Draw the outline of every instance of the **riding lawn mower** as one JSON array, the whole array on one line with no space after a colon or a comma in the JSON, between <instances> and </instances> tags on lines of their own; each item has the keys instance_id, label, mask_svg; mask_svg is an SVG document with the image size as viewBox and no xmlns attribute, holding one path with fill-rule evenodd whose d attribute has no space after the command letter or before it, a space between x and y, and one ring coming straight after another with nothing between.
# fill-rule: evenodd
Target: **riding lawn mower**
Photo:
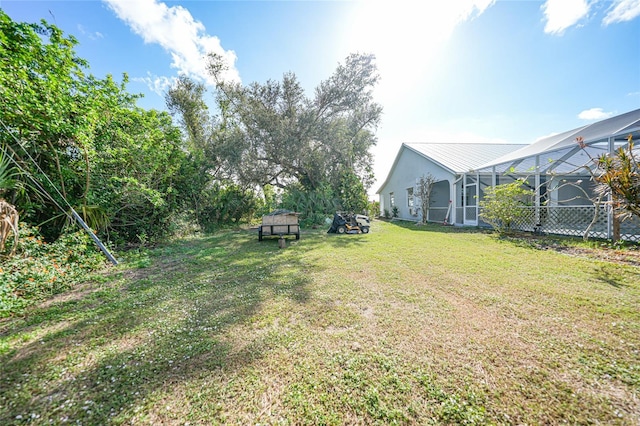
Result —
<instances>
[{"instance_id":1,"label":"riding lawn mower","mask_svg":"<svg viewBox=\"0 0 640 426\"><path fill-rule=\"evenodd\" d=\"M350 234L369 233L370 227L370 222L369 217L359 214L355 214L343 212L336 212L334 215L333 221L327 233Z\"/></svg>"}]
</instances>

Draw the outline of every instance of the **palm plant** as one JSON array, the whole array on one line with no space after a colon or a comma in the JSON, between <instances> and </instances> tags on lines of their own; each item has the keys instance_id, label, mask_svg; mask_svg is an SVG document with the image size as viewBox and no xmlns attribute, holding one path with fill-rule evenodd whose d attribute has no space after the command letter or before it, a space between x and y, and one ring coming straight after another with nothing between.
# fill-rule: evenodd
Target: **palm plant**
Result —
<instances>
[{"instance_id":1,"label":"palm plant","mask_svg":"<svg viewBox=\"0 0 640 426\"><path fill-rule=\"evenodd\" d=\"M14 235L14 241L10 255L14 254L18 241L18 213L14 206L3 198L11 191L19 186L17 177L19 174L19 170L12 166L11 161L4 149L0 151L0 251L4 251L6 239L12 234Z\"/></svg>"},{"instance_id":2,"label":"palm plant","mask_svg":"<svg viewBox=\"0 0 640 426\"><path fill-rule=\"evenodd\" d=\"M18 179L19 171L12 165L11 160L3 148L0 152L0 198L6 198L8 194L18 186Z\"/></svg>"}]
</instances>

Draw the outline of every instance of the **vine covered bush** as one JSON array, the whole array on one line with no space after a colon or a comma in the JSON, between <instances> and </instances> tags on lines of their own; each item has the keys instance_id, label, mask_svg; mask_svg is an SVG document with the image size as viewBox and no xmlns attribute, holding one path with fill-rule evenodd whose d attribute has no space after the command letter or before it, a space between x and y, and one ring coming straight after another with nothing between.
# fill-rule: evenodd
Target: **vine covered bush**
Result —
<instances>
[{"instance_id":1,"label":"vine covered bush","mask_svg":"<svg viewBox=\"0 0 640 426\"><path fill-rule=\"evenodd\" d=\"M68 290L78 283L86 279L91 272L100 268L105 264L105 258L87 234L80 230L75 232L62 234L54 243L46 243L36 228L21 223L19 230L19 245L15 255L2 261L0 265L0 317L5 317L18 312L27 306L46 297Z\"/></svg>"}]
</instances>

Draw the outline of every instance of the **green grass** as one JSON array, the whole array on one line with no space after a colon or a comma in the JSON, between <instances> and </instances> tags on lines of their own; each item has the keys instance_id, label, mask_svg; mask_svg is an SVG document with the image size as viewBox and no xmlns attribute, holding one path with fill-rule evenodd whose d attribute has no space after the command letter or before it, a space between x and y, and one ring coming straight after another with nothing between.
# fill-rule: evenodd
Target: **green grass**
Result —
<instances>
[{"instance_id":1,"label":"green grass","mask_svg":"<svg viewBox=\"0 0 640 426\"><path fill-rule=\"evenodd\" d=\"M130 253L119 267L106 270L101 278L57 296L17 317L0 321L0 424L335 424L638 424L640 420L640 268L570 256L512 239L501 239L487 233L433 225L424 226L376 221L369 235L333 235L321 230L304 232L300 241L288 239L286 249L278 249L277 238L258 242L254 231L224 231L213 236L179 241L150 251Z\"/></svg>"}]
</instances>

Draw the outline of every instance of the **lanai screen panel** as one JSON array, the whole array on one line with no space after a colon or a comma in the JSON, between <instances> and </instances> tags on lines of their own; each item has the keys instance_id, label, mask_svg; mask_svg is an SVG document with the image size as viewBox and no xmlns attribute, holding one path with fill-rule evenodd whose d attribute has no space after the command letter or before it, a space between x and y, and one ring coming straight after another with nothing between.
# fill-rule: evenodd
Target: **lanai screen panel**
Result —
<instances>
[{"instance_id":1,"label":"lanai screen panel","mask_svg":"<svg viewBox=\"0 0 640 426\"><path fill-rule=\"evenodd\" d=\"M580 137L586 146L586 152L595 158L604 152L608 152L609 147L608 142L609 138L613 138L616 148L627 144L627 138L630 133L635 141L640 141L640 109L624 114L541 139L524 148L499 158L492 162L479 167L478 172L489 172L504 173L513 168L516 172L525 174L535 170L537 157L541 172L548 170L557 170L561 167L564 173L588 163L585 159L585 152L580 152L577 140ZM562 166L555 164L561 162L569 163Z\"/></svg>"},{"instance_id":2,"label":"lanai screen panel","mask_svg":"<svg viewBox=\"0 0 640 426\"><path fill-rule=\"evenodd\" d=\"M585 143L589 143L605 139L615 135L622 138L626 138L626 134L620 134L634 129L637 131L640 126L640 110L636 110L615 117L591 124L577 133L576 137L582 137ZM568 146L575 142L575 138L572 140L568 138L558 146Z\"/></svg>"}]
</instances>

